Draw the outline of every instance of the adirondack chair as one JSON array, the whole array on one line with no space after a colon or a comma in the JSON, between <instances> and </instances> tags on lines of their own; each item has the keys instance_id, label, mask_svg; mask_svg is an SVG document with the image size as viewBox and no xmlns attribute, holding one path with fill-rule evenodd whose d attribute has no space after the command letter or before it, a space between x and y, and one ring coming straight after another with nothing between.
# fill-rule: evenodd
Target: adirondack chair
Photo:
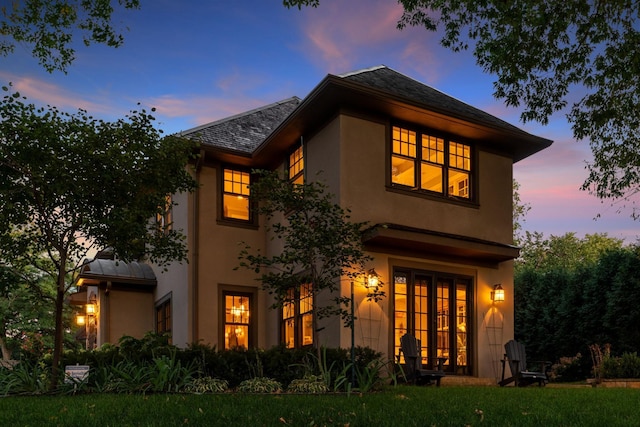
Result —
<instances>
[{"instance_id":1,"label":"adirondack chair","mask_svg":"<svg viewBox=\"0 0 640 427\"><path fill-rule=\"evenodd\" d=\"M524 387L537 382L539 386L544 386L548 381L546 370L547 365L550 365L550 362L540 362L540 371L527 371L527 363L526 354L524 345L514 340L510 340L505 345L505 354L502 363L502 378L498 385L504 386L514 382L516 386ZM505 374L506 362L508 362L511 373L511 377L505 378Z\"/></svg>"},{"instance_id":2,"label":"adirondack chair","mask_svg":"<svg viewBox=\"0 0 640 427\"><path fill-rule=\"evenodd\" d=\"M428 385L434 382L439 388L441 379L445 375L442 366L446 358L438 358L438 369L434 370L422 368L421 346L421 342L412 335L407 333L400 338L401 347L400 350L404 356L405 363L404 366L404 373L408 382L418 385Z\"/></svg>"}]
</instances>

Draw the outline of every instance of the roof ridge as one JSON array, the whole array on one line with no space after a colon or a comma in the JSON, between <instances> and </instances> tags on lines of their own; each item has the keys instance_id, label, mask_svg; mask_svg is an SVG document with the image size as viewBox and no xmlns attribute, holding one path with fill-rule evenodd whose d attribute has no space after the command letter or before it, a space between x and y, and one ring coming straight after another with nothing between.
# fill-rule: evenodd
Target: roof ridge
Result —
<instances>
[{"instance_id":1,"label":"roof ridge","mask_svg":"<svg viewBox=\"0 0 640 427\"><path fill-rule=\"evenodd\" d=\"M512 127L521 130L521 129L509 122L493 114L489 113L484 110L441 90L429 84L425 83L410 76L385 65L381 65L376 67L371 67L370 69L360 70L360 72L347 73L345 77L367 71L374 71L378 69L385 68L393 72L411 80L436 92L470 108L479 112L490 116L497 120L502 122L510 127Z\"/></svg>"},{"instance_id":2,"label":"roof ridge","mask_svg":"<svg viewBox=\"0 0 640 427\"><path fill-rule=\"evenodd\" d=\"M283 100L278 101L259 107L227 117L210 122L199 126L182 131L176 133L180 136L185 136L199 131L212 126L217 125L250 115L260 111L266 110L273 107L294 101L300 101L300 98L296 96L291 97Z\"/></svg>"},{"instance_id":3,"label":"roof ridge","mask_svg":"<svg viewBox=\"0 0 640 427\"><path fill-rule=\"evenodd\" d=\"M390 68L382 64L379 65L375 66L361 69L341 74L336 75L337 77L344 78L354 75L377 70L383 68Z\"/></svg>"}]
</instances>

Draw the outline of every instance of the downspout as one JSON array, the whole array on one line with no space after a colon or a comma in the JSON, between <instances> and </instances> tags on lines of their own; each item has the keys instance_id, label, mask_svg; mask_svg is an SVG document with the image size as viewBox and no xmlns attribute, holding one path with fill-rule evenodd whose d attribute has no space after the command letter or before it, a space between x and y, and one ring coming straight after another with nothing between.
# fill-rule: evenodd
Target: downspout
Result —
<instances>
[{"instance_id":1,"label":"downspout","mask_svg":"<svg viewBox=\"0 0 640 427\"><path fill-rule=\"evenodd\" d=\"M193 193L192 204L192 230L191 266L192 270L191 293L191 316L190 320L191 326L190 343L197 343L199 339L198 317L199 318L198 302L199 296L199 207L200 185L200 173L205 157L205 151L201 149L195 165L195 178L197 186Z\"/></svg>"}]
</instances>

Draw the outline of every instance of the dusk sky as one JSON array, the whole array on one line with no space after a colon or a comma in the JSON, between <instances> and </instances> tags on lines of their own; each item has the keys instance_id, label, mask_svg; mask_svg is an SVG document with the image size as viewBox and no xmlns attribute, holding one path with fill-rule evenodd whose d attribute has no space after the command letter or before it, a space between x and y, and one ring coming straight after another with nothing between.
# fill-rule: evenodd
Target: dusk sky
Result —
<instances>
[{"instance_id":1,"label":"dusk sky","mask_svg":"<svg viewBox=\"0 0 640 427\"><path fill-rule=\"evenodd\" d=\"M507 108L492 95L494 76L486 74L477 66L471 52L453 53L439 46L440 35L418 28L396 30L396 23L403 10L395 0L321 0L319 8L286 9L280 0L234 0L230 1L174 0L142 0L141 10L118 13L114 18L115 27L124 29L125 45L117 49L96 45L84 48L79 37L75 61L66 74L60 72L48 73L32 57L28 46L18 46L15 54L0 58L0 84L10 83L32 103L49 104L70 112L83 108L96 117L112 120L124 117L139 102L146 108L157 107L158 126L166 133L178 132L294 96L303 98L328 74L339 74L383 64L534 134L555 141L550 148L514 165L514 176L521 186L521 199L531 207L524 224L525 230L542 232L547 237L573 231L581 237L588 233L605 232L633 244L640 233L639 223L630 219L630 210L600 200L579 189L587 174L584 163L590 159L589 141L575 142L564 114L555 114L547 126L532 123L522 124L519 119L520 110Z\"/></svg>"}]
</instances>

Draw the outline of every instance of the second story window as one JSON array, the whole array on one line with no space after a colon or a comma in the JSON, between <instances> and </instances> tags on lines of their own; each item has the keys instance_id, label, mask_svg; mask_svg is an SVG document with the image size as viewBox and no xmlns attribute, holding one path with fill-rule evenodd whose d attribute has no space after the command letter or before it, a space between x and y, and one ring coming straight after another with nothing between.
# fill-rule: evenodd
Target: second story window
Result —
<instances>
[{"instance_id":1,"label":"second story window","mask_svg":"<svg viewBox=\"0 0 640 427\"><path fill-rule=\"evenodd\" d=\"M303 148L304 147L300 146L292 152L289 156L288 165L288 178L292 183L301 185L304 184L304 165Z\"/></svg>"},{"instance_id":2,"label":"second story window","mask_svg":"<svg viewBox=\"0 0 640 427\"><path fill-rule=\"evenodd\" d=\"M228 168L224 168L223 173L223 218L247 221L250 221L250 207L249 198L250 192L249 188L250 180L250 176L248 172Z\"/></svg>"},{"instance_id":3,"label":"second story window","mask_svg":"<svg viewBox=\"0 0 640 427\"><path fill-rule=\"evenodd\" d=\"M410 190L441 194L469 200L472 196L470 189L472 172L471 163L471 146L430 134L394 126L392 130L391 173L391 185L405 187Z\"/></svg>"},{"instance_id":4,"label":"second story window","mask_svg":"<svg viewBox=\"0 0 640 427\"><path fill-rule=\"evenodd\" d=\"M159 232L163 233L167 233L171 231L173 224L172 225L173 218L172 220L173 212L172 214L173 205L172 196L168 194L165 198L165 202L164 206L159 206L158 211L156 214L156 224Z\"/></svg>"}]
</instances>

